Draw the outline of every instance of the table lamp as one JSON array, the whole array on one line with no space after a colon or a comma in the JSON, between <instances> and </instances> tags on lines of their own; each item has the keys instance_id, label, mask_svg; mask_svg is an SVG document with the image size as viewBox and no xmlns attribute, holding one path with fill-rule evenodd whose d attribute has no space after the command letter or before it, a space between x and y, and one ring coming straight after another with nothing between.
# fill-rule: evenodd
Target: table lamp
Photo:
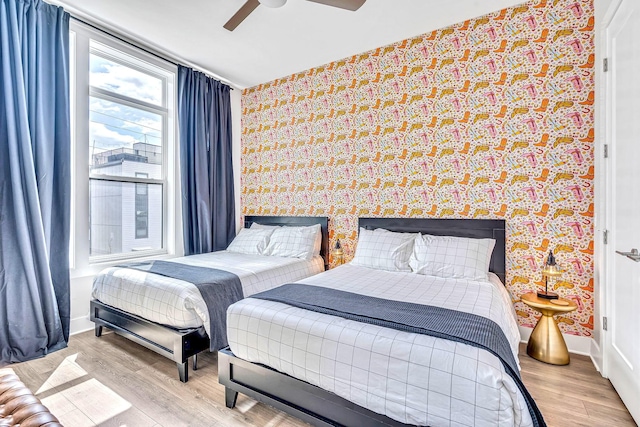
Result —
<instances>
[{"instance_id":1,"label":"table lamp","mask_svg":"<svg viewBox=\"0 0 640 427\"><path fill-rule=\"evenodd\" d=\"M342 264L344 260L344 251L339 239L337 239L335 245L334 244L333 254L336 258L339 266Z\"/></svg>"},{"instance_id":2,"label":"table lamp","mask_svg":"<svg viewBox=\"0 0 640 427\"><path fill-rule=\"evenodd\" d=\"M545 280L545 289L537 291L537 296L541 298L552 300L553 299L558 299L559 297L557 293L551 292L548 289L548 284L549 278L557 278L563 273L557 264L555 257L552 251L550 251L545 264L542 270L542 274Z\"/></svg>"}]
</instances>

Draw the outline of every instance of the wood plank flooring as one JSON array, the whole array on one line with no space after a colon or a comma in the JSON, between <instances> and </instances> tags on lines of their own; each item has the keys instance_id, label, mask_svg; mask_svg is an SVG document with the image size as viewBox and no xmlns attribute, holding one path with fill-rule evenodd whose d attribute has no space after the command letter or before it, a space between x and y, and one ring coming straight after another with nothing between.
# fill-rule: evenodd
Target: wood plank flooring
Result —
<instances>
[{"instance_id":1,"label":"wood plank flooring","mask_svg":"<svg viewBox=\"0 0 640 427\"><path fill-rule=\"evenodd\" d=\"M308 425L271 407L240 395L235 410L228 410L224 404L224 389L217 381L217 362L215 354L203 354L199 359L199 371L190 371L190 380L185 385L178 380L175 363L108 331L99 339L94 337L93 331L71 336L68 348L38 360L10 366L63 423L66 427L103 426L155 427L202 426L212 427L219 426L291 427ZM601 377L587 357L572 355L571 364L564 367L553 366L538 362L528 357L523 346L520 357L523 380L538 404L549 426L636 426L609 381Z\"/></svg>"}]
</instances>

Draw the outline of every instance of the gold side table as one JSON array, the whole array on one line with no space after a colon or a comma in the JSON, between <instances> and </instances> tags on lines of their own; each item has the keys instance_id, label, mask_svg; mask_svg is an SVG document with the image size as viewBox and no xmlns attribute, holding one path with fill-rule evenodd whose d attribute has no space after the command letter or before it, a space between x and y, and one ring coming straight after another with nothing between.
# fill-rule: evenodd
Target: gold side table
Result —
<instances>
[{"instance_id":1,"label":"gold side table","mask_svg":"<svg viewBox=\"0 0 640 427\"><path fill-rule=\"evenodd\" d=\"M538 311L542 314L528 341L527 350L528 355L540 361L556 365L567 365L570 361L568 350L566 344L555 319L554 315L561 313L567 313L576 310L577 306L574 302L560 298L555 300L551 300L540 298L534 293L529 293L521 296L522 302Z\"/></svg>"}]
</instances>

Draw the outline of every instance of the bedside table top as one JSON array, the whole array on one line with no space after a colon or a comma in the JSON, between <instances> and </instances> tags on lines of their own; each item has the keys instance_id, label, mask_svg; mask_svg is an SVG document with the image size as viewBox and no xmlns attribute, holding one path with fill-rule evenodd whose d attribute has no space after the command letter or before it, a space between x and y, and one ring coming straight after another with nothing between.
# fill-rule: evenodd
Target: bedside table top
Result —
<instances>
[{"instance_id":1,"label":"bedside table top","mask_svg":"<svg viewBox=\"0 0 640 427\"><path fill-rule=\"evenodd\" d=\"M521 298L522 302L526 304L531 307L541 309L549 310L559 312L569 312L573 311L577 309L577 305L573 301L560 298L558 300L568 303L567 305L560 305L552 303L551 300L540 298L534 293L522 294Z\"/></svg>"}]
</instances>

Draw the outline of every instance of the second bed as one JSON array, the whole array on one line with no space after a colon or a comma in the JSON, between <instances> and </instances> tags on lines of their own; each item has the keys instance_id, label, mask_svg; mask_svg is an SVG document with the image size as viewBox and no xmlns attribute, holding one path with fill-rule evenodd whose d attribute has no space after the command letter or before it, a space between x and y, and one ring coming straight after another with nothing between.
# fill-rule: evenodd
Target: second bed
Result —
<instances>
[{"instance_id":1,"label":"second bed","mask_svg":"<svg viewBox=\"0 0 640 427\"><path fill-rule=\"evenodd\" d=\"M176 362L180 379L185 383L188 379L188 359L193 356L194 366L196 370L196 354L207 349L214 351L226 346L225 316L228 305L241 298L324 271L327 257L327 217L280 217L246 216L244 228L227 250L160 261L133 263L104 269L94 280L90 316L95 325L96 336L101 336L103 326ZM273 253L266 254L267 246L273 245ZM291 236L300 240L291 242ZM279 238L271 238L277 233Z\"/></svg>"}]
</instances>

